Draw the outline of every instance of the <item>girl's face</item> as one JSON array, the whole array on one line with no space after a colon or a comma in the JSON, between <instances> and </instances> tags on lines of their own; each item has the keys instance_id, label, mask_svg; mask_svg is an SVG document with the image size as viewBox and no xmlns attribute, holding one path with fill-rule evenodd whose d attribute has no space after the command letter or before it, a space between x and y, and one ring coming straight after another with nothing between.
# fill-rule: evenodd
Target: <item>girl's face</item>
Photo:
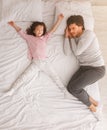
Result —
<instances>
[{"instance_id":1,"label":"girl's face","mask_svg":"<svg viewBox=\"0 0 107 130\"><path fill-rule=\"evenodd\" d=\"M82 28L82 26L79 26L74 23L75 24L70 24L68 27L69 35L70 33L71 37L75 37L73 38L78 37L79 37L83 31Z\"/></svg>"},{"instance_id":2,"label":"girl's face","mask_svg":"<svg viewBox=\"0 0 107 130\"><path fill-rule=\"evenodd\" d=\"M42 25L38 25L35 29L34 32L35 36L40 37L42 36L44 31L44 27Z\"/></svg>"}]
</instances>

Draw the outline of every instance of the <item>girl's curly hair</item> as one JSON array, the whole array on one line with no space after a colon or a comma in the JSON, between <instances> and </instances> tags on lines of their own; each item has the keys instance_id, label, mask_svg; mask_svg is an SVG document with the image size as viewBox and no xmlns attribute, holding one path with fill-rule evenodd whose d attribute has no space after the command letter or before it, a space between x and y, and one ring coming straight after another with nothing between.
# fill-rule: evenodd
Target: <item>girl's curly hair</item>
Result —
<instances>
[{"instance_id":1,"label":"girl's curly hair","mask_svg":"<svg viewBox=\"0 0 107 130\"><path fill-rule=\"evenodd\" d=\"M47 30L46 31L46 26L44 22L43 22L35 21L37 22L33 22L30 26L30 27L26 29L27 34L35 36L34 31L36 27L40 25L44 27L44 30L42 35L44 35L45 34Z\"/></svg>"}]
</instances>

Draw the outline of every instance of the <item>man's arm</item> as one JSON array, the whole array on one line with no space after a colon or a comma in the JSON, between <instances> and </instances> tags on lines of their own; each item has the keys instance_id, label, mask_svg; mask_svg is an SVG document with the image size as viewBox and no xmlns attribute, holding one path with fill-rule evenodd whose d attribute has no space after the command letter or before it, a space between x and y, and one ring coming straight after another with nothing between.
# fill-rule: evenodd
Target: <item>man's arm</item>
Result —
<instances>
[{"instance_id":1,"label":"man's arm","mask_svg":"<svg viewBox=\"0 0 107 130\"><path fill-rule=\"evenodd\" d=\"M70 41L71 37L70 34L68 30L68 27L66 27L64 37L63 46L63 50L65 55L71 54L72 50L71 39Z\"/></svg>"},{"instance_id":2,"label":"man's arm","mask_svg":"<svg viewBox=\"0 0 107 130\"><path fill-rule=\"evenodd\" d=\"M82 37L79 41L77 45L76 43L76 47L75 54L78 55L82 54L92 43L93 40L95 36L93 32L92 31L88 31L88 33L87 31L85 35L84 33Z\"/></svg>"}]
</instances>

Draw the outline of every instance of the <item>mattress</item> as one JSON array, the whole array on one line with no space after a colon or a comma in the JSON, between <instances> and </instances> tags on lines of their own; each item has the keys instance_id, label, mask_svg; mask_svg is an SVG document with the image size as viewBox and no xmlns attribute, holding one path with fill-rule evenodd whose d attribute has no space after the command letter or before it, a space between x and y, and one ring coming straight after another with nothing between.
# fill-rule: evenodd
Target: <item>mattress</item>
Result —
<instances>
[{"instance_id":1,"label":"mattress","mask_svg":"<svg viewBox=\"0 0 107 130\"><path fill-rule=\"evenodd\" d=\"M66 87L70 79L79 67L78 61L70 50L68 50L69 54L65 56L63 49L63 44L64 38L62 34L57 33L53 34L51 38L48 40L47 47L47 53L48 59L53 69L56 71L59 78L63 85L64 86L62 90L56 85L48 75L39 69L36 69L33 67L30 68L31 65L32 62L27 58L27 47L26 43L7 23L10 19L15 21L24 31L31 23L31 22L35 20L34 16L32 17L28 15L30 18L24 16L24 14L18 10L14 10L24 6L28 8L27 12L32 8L32 4L34 4L34 0L19 0L20 5L17 4L17 0L15 2L12 0L2 4L2 8L0 26L0 130L102 130L101 125L102 121L98 120L97 116L90 111L87 106L82 103L76 98L67 92ZM36 18L40 19L46 23L48 30L51 28L54 23L55 17L55 10L56 4L60 1L56 0L52 0L51 2L48 0L42 1L40 0L40 8L41 14ZM100 101L100 95L98 85L98 83L95 83L89 86L86 86L86 90L92 97L98 101ZM14 86L17 86L14 93L8 94ZM26 71L30 67L29 72L27 74ZM74 4L78 6L78 1ZM7 11L3 8L8 7ZM68 2L72 2L69 0L65 1ZM91 15L92 15L91 9L90 11ZM20 4L23 3L23 6ZM11 8L11 10L8 9Z\"/></svg>"}]
</instances>

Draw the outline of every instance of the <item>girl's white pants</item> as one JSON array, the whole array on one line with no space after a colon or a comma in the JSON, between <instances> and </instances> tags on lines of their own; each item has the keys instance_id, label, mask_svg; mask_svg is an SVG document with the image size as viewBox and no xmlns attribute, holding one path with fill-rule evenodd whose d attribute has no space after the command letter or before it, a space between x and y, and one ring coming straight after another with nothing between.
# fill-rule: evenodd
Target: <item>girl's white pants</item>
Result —
<instances>
[{"instance_id":1,"label":"girl's white pants","mask_svg":"<svg viewBox=\"0 0 107 130\"><path fill-rule=\"evenodd\" d=\"M25 85L31 81L35 76L37 76L39 71L42 71L43 72L51 78L53 82L57 85L60 90L63 91L64 87L64 86L60 79L58 75L55 71L52 66L48 60L49 59L44 59L46 60L33 60L32 62L27 68L20 76L12 85L10 89L7 93L7 95L12 95L13 92L17 89L24 85Z\"/></svg>"}]
</instances>

